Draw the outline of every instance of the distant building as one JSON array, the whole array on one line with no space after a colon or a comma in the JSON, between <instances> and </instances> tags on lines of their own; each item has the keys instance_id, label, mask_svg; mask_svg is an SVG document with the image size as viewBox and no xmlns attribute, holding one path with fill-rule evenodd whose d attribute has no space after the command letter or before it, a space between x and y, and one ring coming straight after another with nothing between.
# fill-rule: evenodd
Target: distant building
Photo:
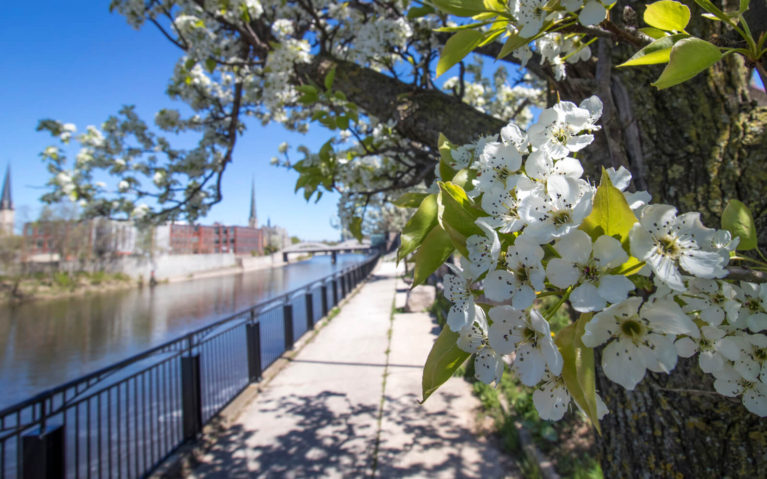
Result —
<instances>
[{"instance_id":1,"label":"distant building","mask_svg":"<svg viewBox=\"0 0 767 479\"><path fill-rule=\"evenodd\" d=\"M267 243L280 250L289 244L289 237L283 228L276 227L258 228L257 223L254 185L252 184L249 221L249 226L228 226L217 223L213 225L197 225L182 223L173 223L157 226L149 230L139 231L132 221L121 221L104 218L76 221L41 221L25 224L23 233L27 241L27 251L30 256L58 257L58 253L68 238L78 238L81 244L84 238L85 242L80 250L98 257L140 255L233 253L238 254L263 254ZM7 172L1 205L5 206L7 195L11 218L9 223L13 223L13 212L10 200L10 180Z\"/></svg>"},{"instance_id":2,"label":"distant building","mask_svg":"<svg viewBox=\"0 0 767 479\"><path fill-rule=\"evenodd\" d=\"M274 250L281 250L291 245L291 241L288 232L284 228L277 226L272 226L269 218L267 221L267 226L262 228L264 237L265 245L269 246Z\"/></svg>"},{"instance_id":3,"label":"distant building","mask_svg":"<svg viewBox=\"0 0 767 479\"><path fill-rule=\"evenodd\" d=\"M220 224L216 224L209 226L172 223L170 227L170 248L172 254L205 254L220 253L251 254L254 250L258 254L262 254L264 249L264 237L262 229L239 226L228 226Z\"/></svg>"},{"instance_id":4,"label":"distant building","mask_svg":"<svg viewBox=\"0 0 767 479\"><path fill-rule=\"evenodd\" d=\"M13 235L15 216L11 194L10 165L7 167L3 184L2 193L0 196L0 234Z\"/></svg>"}]
</instances>

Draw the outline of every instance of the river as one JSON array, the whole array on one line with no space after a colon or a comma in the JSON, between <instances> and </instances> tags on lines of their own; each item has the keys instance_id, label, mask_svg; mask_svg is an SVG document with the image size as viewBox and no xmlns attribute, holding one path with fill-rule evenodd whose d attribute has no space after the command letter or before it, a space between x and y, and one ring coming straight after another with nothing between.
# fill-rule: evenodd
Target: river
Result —
<instances>
[{"instance_id":1,"label":"river","mask_svg":"<svg viewBox=\"0 0 767 479\"><path fill-rule=\"evenodd\" d=\"M338 263L332 266L329 256L317 256L311 259L277 268L159 285L153 288L147 287L105 291L55 300L37 301L14 306L5 306L0 309L0 410L49 388L76 378L142 351L152 346L182 335L261 301L297 288L364 259L364 254L338 255Z\"/></svg>"}]
</instances>

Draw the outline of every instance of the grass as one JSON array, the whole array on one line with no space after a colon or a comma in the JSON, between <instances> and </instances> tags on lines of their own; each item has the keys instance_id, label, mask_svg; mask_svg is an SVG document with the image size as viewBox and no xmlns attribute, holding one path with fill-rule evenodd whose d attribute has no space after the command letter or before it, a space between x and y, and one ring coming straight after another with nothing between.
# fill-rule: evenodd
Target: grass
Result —
<instances>
[{"instance_id":1,"label":"grass","mask_svg":"<svg viewBox=\"0 0 767 479\"><path fill-rule=\"evenodd\" d=\"M22 276L0 278L0 288L3 292L5 299L20 301L37 297L54 297L105 285L118 284L130 284L131 279L128 275L121 273L108 273L101 271L91 273L87 272L66 272L60 271L51 273L34 273Z\"/></svg>"}]
</instances>

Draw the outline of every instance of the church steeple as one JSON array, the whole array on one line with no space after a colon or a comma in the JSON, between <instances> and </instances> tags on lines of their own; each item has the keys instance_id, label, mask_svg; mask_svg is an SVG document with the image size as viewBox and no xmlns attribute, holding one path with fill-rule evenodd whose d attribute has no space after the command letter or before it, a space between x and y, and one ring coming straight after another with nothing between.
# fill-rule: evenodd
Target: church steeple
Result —
<instances>
[{"instance_id":1,"label":"church steeple","mask_svg":"<svg viewBox=\"0 0 767 479\"><path fill-rule=\"evenodd\" d=\"M249 223L249 227L254 228L258 227L257 226L256 201L255 194L255 188L254 181L252 178L251 193L251 201L250 208Z\"/></svg>"},{"instance_id":2,"label":"church steeple","mask_svg":"<svg viewBox=\"0 0 767 479\"><path fill-rule=\"evenodd\" d=\"M0 197L0 234L4 234L13 235L15 217L11 193L10 166L8 164L3 184L2 193Z\"/></svg>"},{"instance_id":3,"label":"church steeple","mask_svg":"<svg viewBox=\"0 0 767 479\"><path fill-rule=\"evenodd\" d=\"M2 195L0 201L0 210L14 210L11 195L10 169L10 165L8 165L6 171L2 191Z\"/></svg>"}]
</instances>

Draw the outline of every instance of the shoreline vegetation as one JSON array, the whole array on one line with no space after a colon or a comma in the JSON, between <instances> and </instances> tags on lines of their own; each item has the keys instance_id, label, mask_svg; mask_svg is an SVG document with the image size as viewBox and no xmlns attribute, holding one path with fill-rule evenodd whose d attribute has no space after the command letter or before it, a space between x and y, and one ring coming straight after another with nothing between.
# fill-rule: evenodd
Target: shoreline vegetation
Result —
<instances>
[{"instance_id":1,"label":"shoreline vegetation","mask_svg":"<svg viewBox=\"0 0 767 479\"><path fill-rule=\"evenodd\" d=\"M19 304L39 300L49 300L82 295L94 291L100 291L136 287L141 287L141 283L123 273L106 273L101 271L91 273L85 272L65 272L37 273L28 275L8 276L0 276L0 304Z\"/></svg>"},{"instance_id":2,"label":"shoreline vegetation","mask_svg":"<svg viewBox=\"0 0 767 479\"><path fill-rule=\"evenodd\" d=\"M33 301L59 299L80 296L96 291L102 291L144 287L149 286L149 282L139 278L135 278L123 273L108 273L101 271L91 273L80 271L72 272L37 273L25 275L0 276L0 305L17 305ZM232 267L225 270L217 270L199 271L195 273L177 277L160 279L159 283L183 281L228 274L236 274L258 270ZM313 255L301 255L291 259L288 263L270 266L268 269L311 259Z\"/></svg>"}]
</instances>

